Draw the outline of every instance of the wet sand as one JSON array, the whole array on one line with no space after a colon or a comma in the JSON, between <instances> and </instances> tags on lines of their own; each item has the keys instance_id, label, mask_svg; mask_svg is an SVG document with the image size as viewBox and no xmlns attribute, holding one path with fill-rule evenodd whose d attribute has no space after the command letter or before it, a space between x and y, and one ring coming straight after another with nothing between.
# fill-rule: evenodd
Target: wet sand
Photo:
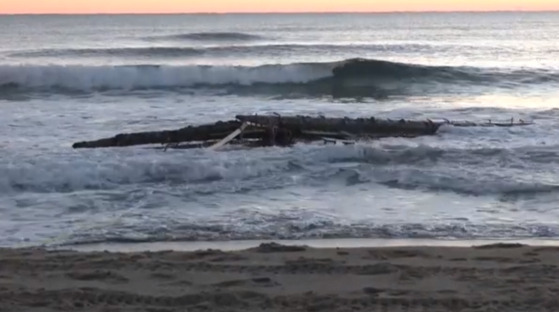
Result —
<instances>
[{"instance_id":1,"label":"wet sand","mask_svg":"<svg viewBox=\"0 0 559 312\"><path fill-rule=\"evenodd\" d=\"M290 246L266 243L254 248L227 252L218 250L137 252L90 252L63 250L25 249L0 249L0 311L87 311L138 311L155 312L188 311L428 311L555 311L559 304L559 247L500 244L466 247L313 248L302 246Z\"/></svg>"}]
</instances>

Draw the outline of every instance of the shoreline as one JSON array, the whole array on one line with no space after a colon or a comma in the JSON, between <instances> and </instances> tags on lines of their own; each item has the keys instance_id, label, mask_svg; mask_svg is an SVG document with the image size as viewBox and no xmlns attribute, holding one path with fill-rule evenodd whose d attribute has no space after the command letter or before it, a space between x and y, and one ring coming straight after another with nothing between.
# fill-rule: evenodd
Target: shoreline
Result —
<instances>
[{"instance_id":1,"label":"shoreline","mask_svg":"<svg viewBox=\"0 0 559 312\"><path fill-rule=\"evenodd\" d=\"M261 244L274 243L285 245L298 245L324 249L333 248L371 248L394 247L470 247L503 243L510 244L519 244L536 247L553 246L559 247L559 238L555 239L477 239L465 240L443 239L387 239L345 238L343 239L313 239L291 240L242 240L220 241L198 241L176 242L160 242L100 243L77 245L71 245L52 248L58 250L71 250L83 252L108 251L111 252L144 252L149 251L154 252L170 250L176 251L189 252L207 249L214 249L224 251L240 251L256 247Z\"/></svg>"},{"instance_id":2,"label":"shoreline","mask_svg":"<svg viewBox=\"0 0 559 312\"><path fill-rule=\"evenodd\" d=\"M303 245L313 245L313 241L297 241L295 245L286 245L285 241L250 243L252 247L226 251L209 248L198 248L194 251L176 251L164 248L158 251L112 252L99 249L94 251L38 248L0 249L0 311L53 312L57 311L166 312L192 311L245 312L267 311L280 312L421 311L437 312L460 311L478 312L485 311L553 311L559 304L559 244L527 246L511 240L488 244L484 241L463 241L462 246L405 246L348 247L349 243L329 240L328 244L343 244L347 247L317 248Z\"/></svg>"}]
</instances>

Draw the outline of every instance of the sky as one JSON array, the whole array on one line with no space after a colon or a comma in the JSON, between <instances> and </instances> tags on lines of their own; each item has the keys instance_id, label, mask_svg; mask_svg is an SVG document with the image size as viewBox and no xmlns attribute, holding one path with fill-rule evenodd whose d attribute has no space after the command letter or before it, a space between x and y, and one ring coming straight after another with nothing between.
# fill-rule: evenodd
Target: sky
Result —
<instances>
[{"instance_id":1,"label":"sky","mask_svg":"<svg viewBox=\"0 0 559 312\"><path fill-rule=\"evenodd\" d=\"M49 13L67 14L78 13L196 13L200 12L215 13L242 12L375 12L398 11L484 11L507 10L559 10L559 0L0 0L0 14L21 14L30 13L34 14Z\"/></svg>"}]
</instances>

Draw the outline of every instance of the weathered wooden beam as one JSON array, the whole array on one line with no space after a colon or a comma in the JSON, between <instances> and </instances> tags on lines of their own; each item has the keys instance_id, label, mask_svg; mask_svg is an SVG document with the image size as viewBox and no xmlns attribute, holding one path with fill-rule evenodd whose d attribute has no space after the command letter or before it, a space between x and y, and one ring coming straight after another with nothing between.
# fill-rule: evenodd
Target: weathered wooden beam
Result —
<instances>
[{"instance_id":1,"label":"weathered wooden beam","mask_svg":"<svg viewBox=\"0 0 559 312\"><path fill-rule=\"evenodd\" d=\"M511 123L501 122L496 122L498 123L492 122L479 123L469 122L449 122L448 124L453 126L460 127L511 127L526 126L533 125L533 123L523 122L515 122Z\"/></svg>"},{"instance_id":2,"label":"weathered wooden beam","mask_svg":"<svg viewBox=\"0 0 559 312\"><path fill-rule=\"evenodd\" d=\"M233 132L215 144L209 147L210 150L216 150L222 147L234 139L238 136L247 128L248 124L244 122L243 122L241 126Z\"/></svg>"},{"instance_id":3,"label":"weathered wooden beam","mask_svg":"<svg viewBox=\"0 0 559 312\"><path fill-rule=\"evenodd\" d=\"M355 138L355 136L349 136L346 134L342 132L330 132L320 131L302 130L301 133L304 137L311 138L319 139L325 137L333 138L338 139L344 139Z\"/></svg>"},{"instance_id":4,"label":"weathered wooden beam","mask_svg":"<svg viewBox=\"0 0 559 312\"><path fill-rule=\"evenodd\" d=\"M73 144L73 148L91 148L114 147L139 145L154 144L164 144L221 139L241 126L241 122L234 120L233 121L219 122L212 124L208 124L197 126L190 126L176 130L169 130L148 132L130 133L119 134L113 137L92 141L77 142ZM221 138L215 135L216 132L226 134Z\"/></svg>"},{"instance_id":5,"label":"weathered wooden beam","mask_svg":"<svg viewBox=\"0 0 559 312\"><path fill-rule=\"evenodd\" d=\"M383 136L392 136L409 135L413 136L422 135L431 135L436 133L442 123L435 123L428 120L424 121L394 120L370 118L358 118L354 119L348 118L331 118L319 117L297 116L270 116L248 115L237 115L236 118L243 122L247 122L264 127L275 126L289 129L295 133L303 131L341 132L345 132L353 134L357 136L368 134Z\"/></svg>"}]
</instances>

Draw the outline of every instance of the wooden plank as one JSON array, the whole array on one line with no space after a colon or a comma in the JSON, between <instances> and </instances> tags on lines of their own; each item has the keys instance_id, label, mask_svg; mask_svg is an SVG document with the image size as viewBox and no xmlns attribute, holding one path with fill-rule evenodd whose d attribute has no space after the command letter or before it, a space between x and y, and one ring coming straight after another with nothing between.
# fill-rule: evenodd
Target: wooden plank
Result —
<instances>
[{"instance_id":1,"label":"wooden plank","mask_svg":"<svg viewBox=\"0 0 559 312\"><path fill-rule=\"evenodd\" d=\"M348 136L341 132L334 132L318 131L305 130L301 131L301 134L308 136L320 137L324 137L343 138L348 138L346 137Z\"/></svg>"},{"instance_id":2,"label":"wooden plank","mask_svg":"<svg viewBox=\"0 0 559 312\"><path fill-rule=\"evenodd\" d=\"M147 132L131 133L122 133L110 138L106 138L94 141L87 141L74 143L72 148L96 148L140 145L155 144L165 144L186 142L203 141L223 138L218 136L214 136L214 133L224 133L223 136L238 128L242 123L235 120L233 121L218 122L211 124L207 124L196 126L190 126L175 130L168 130Z\"/></svg>"},{"instance_id":3,"label":"wooden plank","mask_svg":"<svg viewBox=\"0 0 559 312\"><path fill-rule=\"evenodd\" d=\"M249 124L245 122L240 125L242 126L215 144L209 147L208 149L211 150L216 150L222 147L234 139L238 136L245 130L248 125Z\"/></svg>"}]
</instances>

